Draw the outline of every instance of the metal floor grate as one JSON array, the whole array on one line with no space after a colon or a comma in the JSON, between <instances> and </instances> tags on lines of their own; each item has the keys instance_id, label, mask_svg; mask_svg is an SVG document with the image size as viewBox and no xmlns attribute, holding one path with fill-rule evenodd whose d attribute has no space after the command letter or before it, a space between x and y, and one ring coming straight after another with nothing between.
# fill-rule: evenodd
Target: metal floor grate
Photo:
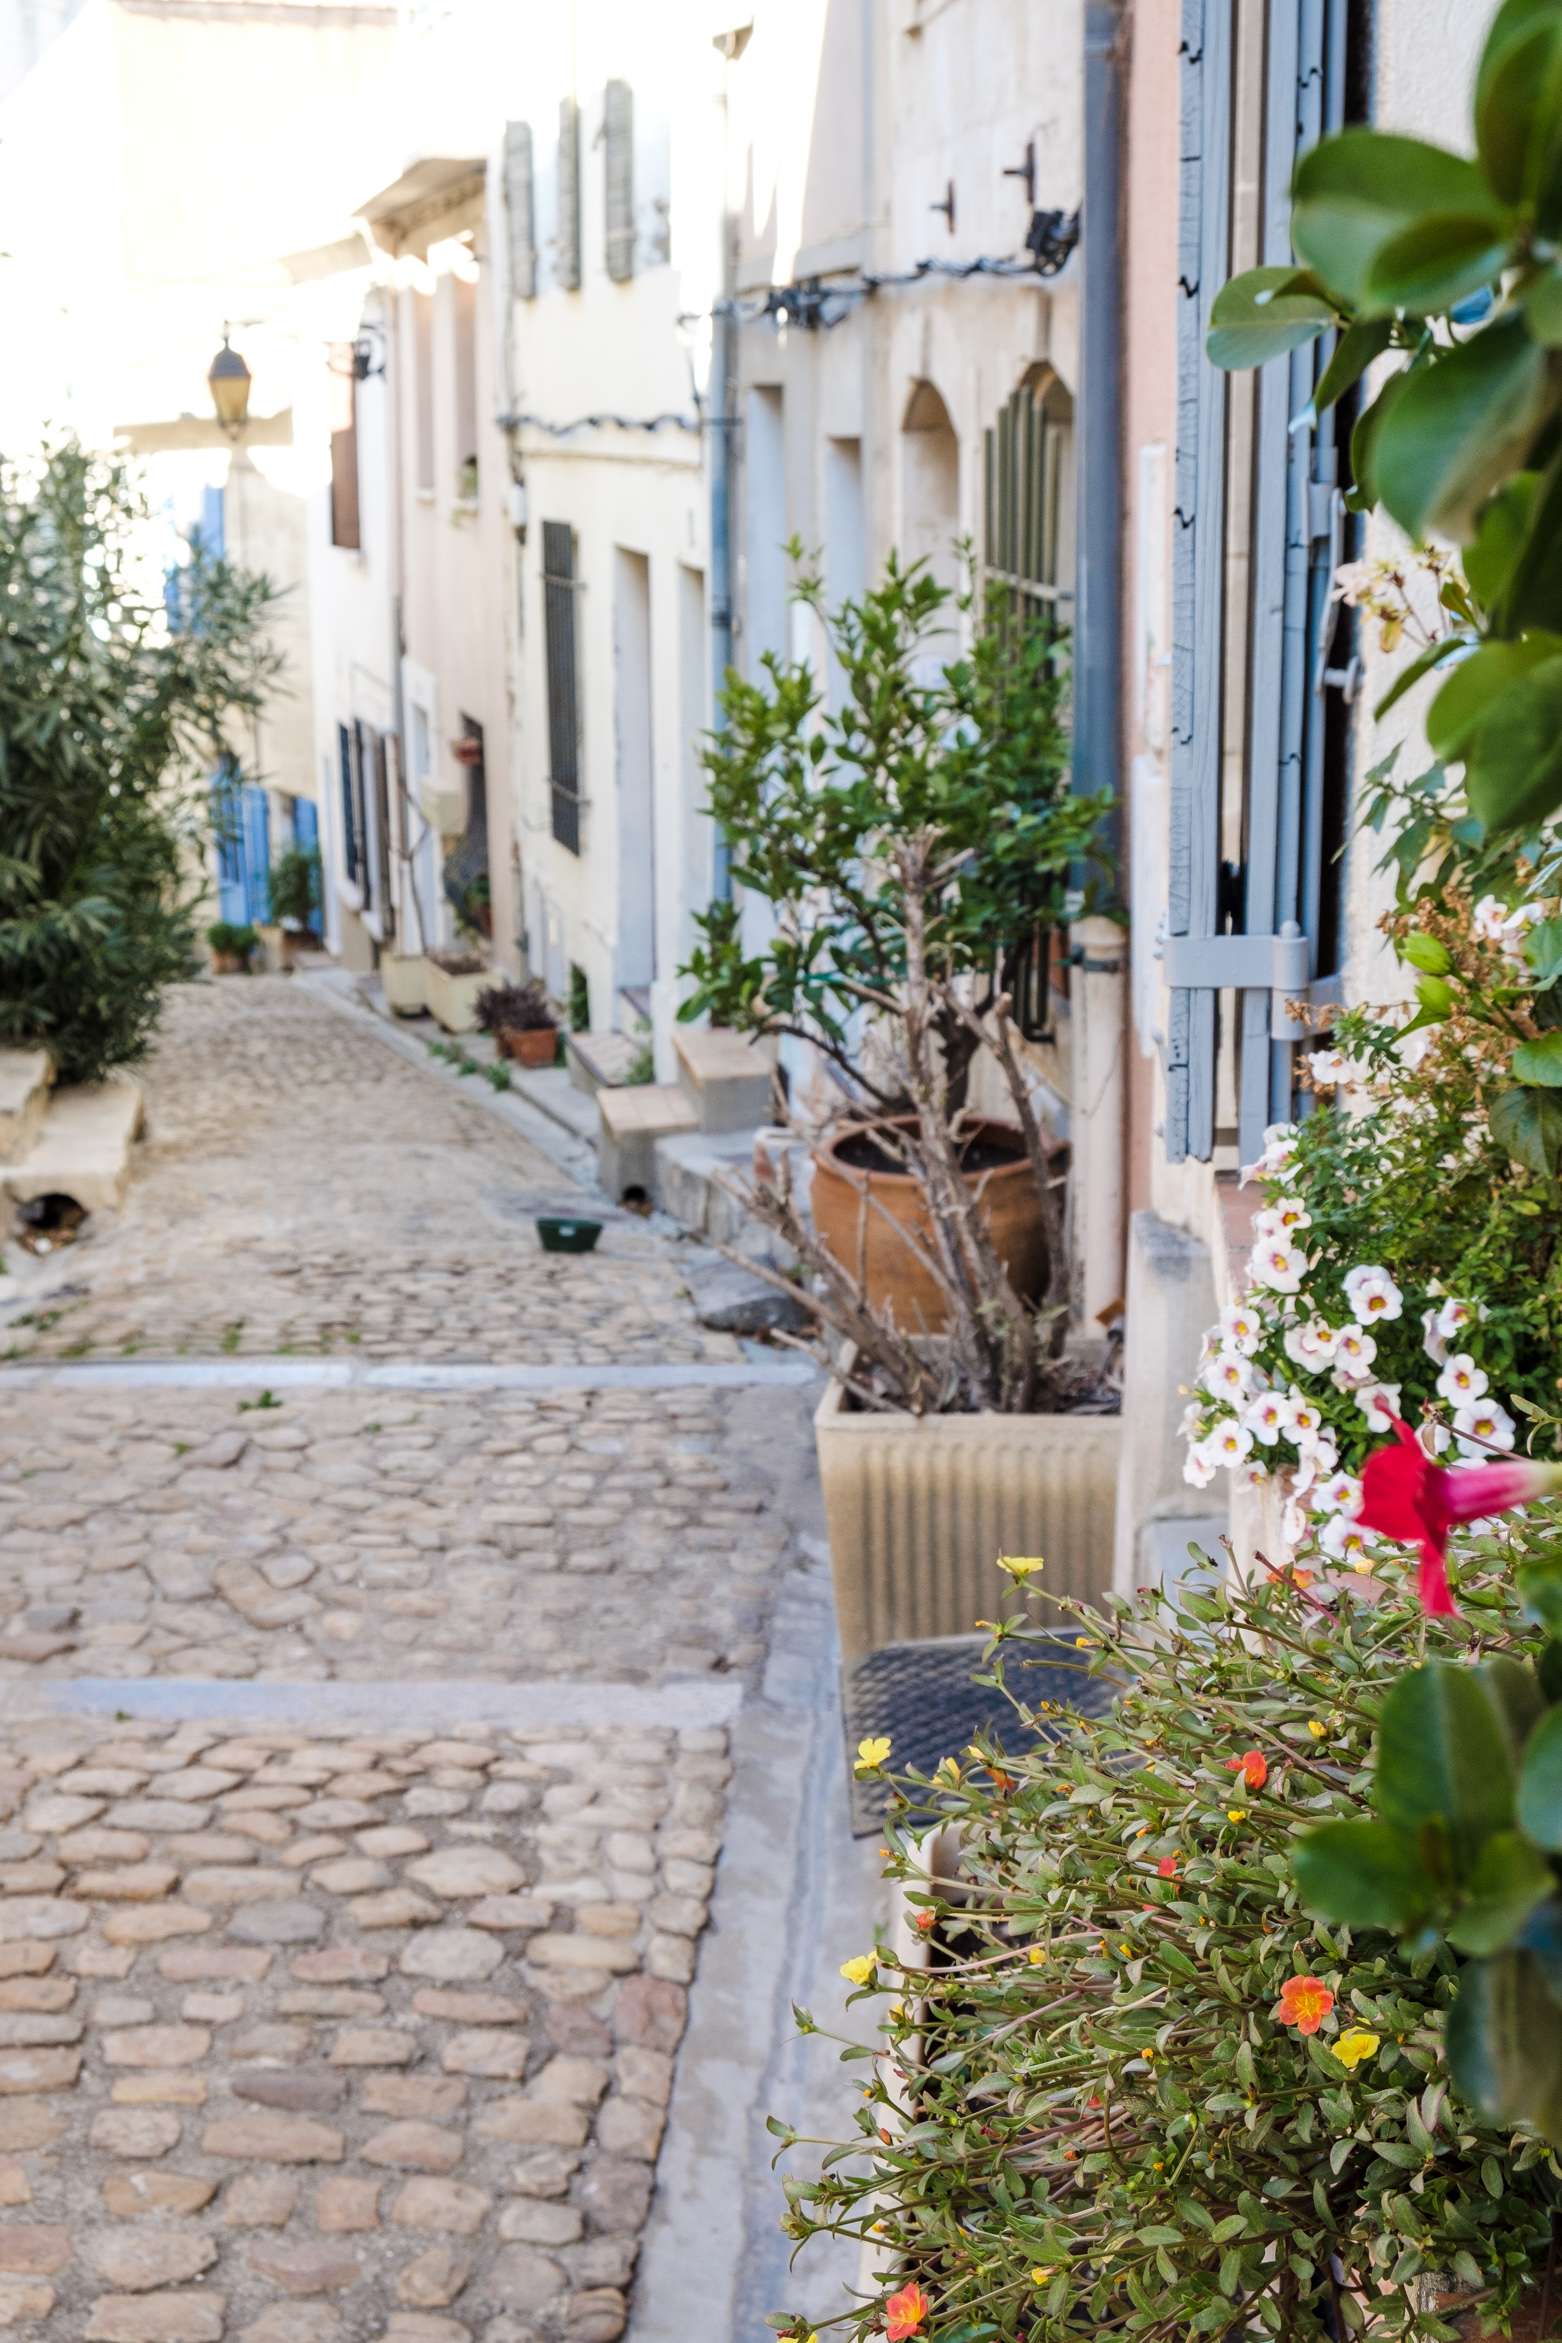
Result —
<instances>
[{"instance_id":1,"label":"metal floor grate","mask_svg":"<svg viewBox=\"0 0 1562 2343\"><path fill-rule=\"evenodd\" d=\"M984 1638L961 1638L887 1646L842 1671L842 1708L854 1835L864 1836L879 1828L888 1797L882 1782L858 1779L853 1769L857 1744L867 1736L888 1735L893 1743L892 1768L930 1772L946 1754L959 1754L979 1732L989 1731L1000 1746L1018 1751L1053 1737L1046 1724L1027 1730L1006 1694L975 1679L983 1669ZM1031 1705L1048 1699L1091 1716L1103 1713L1111 1703L1112 1684L1083 1667L1071 1642L1058 1639L1008 1648L1003 1671L1010 1690Z\"/></svg>"}]
</instances>

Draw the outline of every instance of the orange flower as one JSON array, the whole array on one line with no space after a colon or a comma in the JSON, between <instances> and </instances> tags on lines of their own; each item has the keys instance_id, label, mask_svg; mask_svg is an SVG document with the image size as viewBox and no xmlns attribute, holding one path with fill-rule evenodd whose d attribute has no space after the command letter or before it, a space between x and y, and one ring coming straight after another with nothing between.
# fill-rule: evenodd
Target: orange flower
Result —
<instances>
[{"instance_id":1,"label":"orange flower","mask_svg":"<svg viewBox=\"0 0 1562 2343\"><path fill-rule=\"evenodd\" d=\"M914 2337L931 2310L929 2298L918 2283L912 2282L890 2297L886 2303L888 2343L906 2343L906 2339Z\"/></svg>"},{"instance_id":2,"label":"orange flower","mask_svg":"<svg viewBox=\"0 0 1562 2343\"><path fill-rule=\"evenodd\" d=\"M1178 1869L1176 1857L1172 1855L1165 1855L1159 1861L1157 1867L1158 1876L1163 1879L1175 1879Z\"/></svg>"},{"instance_id":3,"label":"orange flower","mask_svg":"<svg viewBox=\"0 0 1562 2343\"><path fill-rule=\"evenodd\" d=\"M914 1915L914 1924L919 1931L925 1933L931 1931L936 1924L938 1915L935 1909L923 1908Z\"/></svg>"},{"instance_id":4,"label":"orange flower","mask_svg":"<svg viewBox=\"0 0 1562 2343\"><path fill-rule=\"evenodd\" d=\"M1281 2024L1293 2026L1304 2036L1315 2035L1326 2017L1335 2007L1335 1995L1317 1976L1297 1975L1287 1980L1282 1988L1281 1997L1274 2014Z\"/></svg>"},{"instance_id":5,"label":"orange flower","mask_svg":"<svg viewBox=\"0 0 1562 2343\"><path fill-rule=\"evenodd\" d=\"M1252 1748L1239 1756L1226 1760L1226 1770L1241 1774L1247 1787L1255 1791L1263 1788L1268 1778L1268 1763L1262 1752Z\"/></svg>"}]
</instances>

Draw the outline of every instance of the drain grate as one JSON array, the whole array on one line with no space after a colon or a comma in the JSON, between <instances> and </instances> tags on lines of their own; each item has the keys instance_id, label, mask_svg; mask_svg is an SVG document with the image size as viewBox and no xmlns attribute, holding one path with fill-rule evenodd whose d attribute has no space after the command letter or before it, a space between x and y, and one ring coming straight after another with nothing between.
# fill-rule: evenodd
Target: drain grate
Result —
<instances>
[{"instance_id":1,"label":"drain grate","mask_svg":"<svg viewBox=\"0 0 1562 2343\"><path fill-rule=\"evenodd\" d=\"M865 1836L879 1828L888 1798L882 1782L859 1779L852 1770L859 1740L885 1734L893 1741L893 1769L931 1772L945 1755L960 1752L981 1733L990 1732L1000 1746L1017 1751L1054 1737L1045 1722L1028 1729L1003 1691L976 1680L983 1667L984 1638L959 1638L887 1646L842 1671L842 1705L854 1835ZM1102 1714L1111 1703L1110 1681L1089 1675L1071 1643L1060 1639L1012 1648L1005 1654L1004 1673L1009 1689L1030 1707L1048 1700L1088 1715Z\"/></svg>"}]
</instances>

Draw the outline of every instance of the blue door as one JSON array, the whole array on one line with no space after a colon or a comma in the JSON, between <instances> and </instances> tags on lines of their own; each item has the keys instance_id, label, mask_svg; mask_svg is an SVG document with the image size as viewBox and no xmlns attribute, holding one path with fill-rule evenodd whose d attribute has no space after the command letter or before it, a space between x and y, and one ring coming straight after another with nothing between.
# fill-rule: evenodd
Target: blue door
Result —
<instances>
[{"instance_id":1,"label":"blue door","mask_svg":"<svg viewBox=\"0 0 1562 2343\"><path fill-rule=\"evenodd\" d=\"M238 783L235 768L229 763L213 778L212 809L216 844L220 918L235 924L259 924L269 919L269 808L266 790L258 785Z\"/></svg>"}]
</instances>

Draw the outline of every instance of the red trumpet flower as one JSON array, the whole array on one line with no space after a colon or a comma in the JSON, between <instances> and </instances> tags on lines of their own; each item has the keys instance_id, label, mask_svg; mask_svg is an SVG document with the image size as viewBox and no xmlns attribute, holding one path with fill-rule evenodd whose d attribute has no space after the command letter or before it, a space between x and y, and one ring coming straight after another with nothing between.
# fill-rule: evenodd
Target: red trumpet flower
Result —
<instances>
[{"instance_id":1,"label":"red trumpet flower","mask_svg":"<svg viewBox=\"0 0 1562 2343\"><path fill-rule=\"evenodd\" d=\"M1427 1456L1411 1426L1396 1418L1393 1422L1395 1442L1373 1452L1365 1461L1355 1518L1363 1526L1396 1541L1419 1547L1418 1590L1423 1607L1433 1615L1453 1615L1456 1611L1446 1572L1447 1541L1453 1527L1526 1504L1562 1490L1562 1465L1509 1458L1490 1464L1447 1469Z\"/></svg>"}]
</instances>

